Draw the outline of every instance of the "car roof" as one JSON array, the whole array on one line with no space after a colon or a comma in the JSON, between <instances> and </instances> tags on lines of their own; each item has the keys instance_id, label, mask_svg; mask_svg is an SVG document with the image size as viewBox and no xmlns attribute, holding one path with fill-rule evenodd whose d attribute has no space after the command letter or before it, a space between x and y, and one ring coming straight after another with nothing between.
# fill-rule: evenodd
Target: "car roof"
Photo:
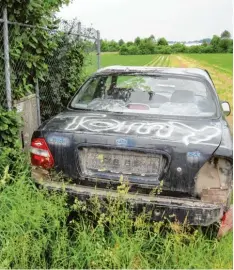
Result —
<instances>
[{"instance_id":1,"label":"car roof","mask_svg":"<svg viewBox=\"0 0 234 270\"><path fill-rule=\"evenodd\" d=\"M152 75L153 74L163 74L161 73L168 74L182 75L199 76L205 78L211 82L212 82L209 73L205 70L198 68L185 68L165 67L157 67L137 66L123 66L118 65L114 66L110 66L103 68L99 69L95 74L101 75L102 74L106 74L119 73L123 74L134 73L143 73L147 75L148 74Z\"/></svg>"}]
</instances>

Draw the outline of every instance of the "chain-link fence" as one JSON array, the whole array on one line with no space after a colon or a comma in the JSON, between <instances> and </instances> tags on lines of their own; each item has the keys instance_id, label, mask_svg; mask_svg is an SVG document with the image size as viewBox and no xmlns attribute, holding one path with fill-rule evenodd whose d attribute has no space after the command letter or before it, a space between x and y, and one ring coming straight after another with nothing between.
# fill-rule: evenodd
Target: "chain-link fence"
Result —
<instances>
[{"instance_id":1,"label":"chain-link fence","mask_svg":"<svg viewBox=\"0 0 234 270\"><path fill-rule=\"evenodd\" d=\"M7 105L6 103L6 99L5 82L5 78L4 61L4 46L3 29L3 24L0 23L0 103L5 109Z\"/></svg>"},{"instance_id":2,"label":"chain-link fence","mask_svg":"<svg viewBox=\"0 0 234 270\"><path fill-rule=\"evenodd\" d=\"M83 81L86 76L100 67L100 36L99 32L92 28L85 27L78 20L68 21L61 21L56 28L48 29L41 28L16 22L10 22L7 18L7 10L0 7L0 106L10 110L14 105L14 101L33 95L36 95L37 100L38 124L49 118L64 109L68 101Z\"/></svg>"},{"instance_id":3,"label":"chain-link fence","mask_svg":"<svg viewBox=\"0 0 234 270\"><path fill-rule=\"evenodd\" d=\"M97 49L97 31L91 28L82 27L81 23L75 20L71 21L64 21L60 23L59 28L60 34L56 50L54 50L51 56L46 58L44 62L48 65L48 70L47 74L43 80L39 80L39 87L41 102L41 112L42 120L45 120L63 110L71 96L81 83L86 75L97 69L98 64Z\"/></svg>"}]
</instances>

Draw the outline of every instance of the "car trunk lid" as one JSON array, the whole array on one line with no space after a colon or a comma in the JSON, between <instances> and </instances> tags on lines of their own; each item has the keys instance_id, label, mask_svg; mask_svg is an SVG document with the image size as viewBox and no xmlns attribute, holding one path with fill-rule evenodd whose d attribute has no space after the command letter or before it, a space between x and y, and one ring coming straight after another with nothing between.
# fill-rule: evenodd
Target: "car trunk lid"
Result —
<instances>
[{"instance_id":1,"label":"car trunk lid","mask_svg":"<svg viewBox=\"0 0 234 270\"><path fill-rule=\"evenodd\" d=\"M78 170L80 175L84 177L93 178L104 178L112 180L118 180L121 175L125 175L133 183L154 185L159 184L159 181L163 179L165 188L172 190L183 191L191 191L194 183L194 178L199 169L210 157L219 145L221 140L221 124L219 119L215 120L207 119L171 119L142 116L137 116L108 113L74 112L67 111L57 116L44 126L43 129L50 136L55 133L65 137L69 135L71 141L69 151L74 151L74 165ZM61 155L59 163L63 163L63 158Z\"/></svg>"}]
</instances>

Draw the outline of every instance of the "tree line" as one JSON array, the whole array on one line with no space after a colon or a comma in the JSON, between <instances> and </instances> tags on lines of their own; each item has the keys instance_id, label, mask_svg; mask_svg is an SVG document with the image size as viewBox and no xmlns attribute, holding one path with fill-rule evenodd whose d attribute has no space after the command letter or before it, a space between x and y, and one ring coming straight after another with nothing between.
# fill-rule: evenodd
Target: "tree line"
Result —
<instances>
[{"instance_id":1,"label":"tree line","mask_svg":"<svg viewBox=\"0 0 234 270\"><path fill-rule=\"evenodd\" d=\"M187 46L183 43L178 42L171 45L169 45L168 41L164 37L157 39L152 35L147 38L142 38L138 37L133 41L126 42L122 39L117 42L113 40L110 41L106 40L101 40L101 52L119 52L120 55L135 55L158 54L186 53L233 53L233 40L230 33L225 29L220 36L216 35L213 36L210 42L207 41L207 39L204 39L201 45L197 45Z\"/></svg>"}]
</instances>

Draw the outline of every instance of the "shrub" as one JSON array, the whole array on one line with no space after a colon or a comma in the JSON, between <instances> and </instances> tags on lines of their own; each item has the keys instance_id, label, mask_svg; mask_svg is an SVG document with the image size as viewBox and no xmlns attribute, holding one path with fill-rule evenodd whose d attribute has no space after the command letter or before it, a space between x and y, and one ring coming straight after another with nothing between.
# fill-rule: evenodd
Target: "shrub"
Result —
<instances>
[{"instance_id":1,"label":"shrub","mask_svg":"<svg viewBox=\"0 0 234 270\"><path fill-rule=\"evenodd\" d=\"M185 45L180 43L176 43L170 46L170 47L172 51L172 53L182 53L186 52L187 49Z\"/></svg>"},{"instance_id":2,"label":"shrub","mask_svg":"<svg viewBox=\"0 0 234 270\"><path fill-rule=\"evenodd\" d=\"M20 159L22 152L22 147L20 141L20 137L19 130L21 126L22 123L20 118L16 111L6 111L0 108L0 178L7 173L8 175L8 171L14 172L16 167L18 166L18 163L22 160Z\"/></svg>"},{"instance_id":3,"label":"shrub","mask_svg":"<svg viewBox=\"0 0 234 270\"><path fill-rule=\"evenodd\" d=\"M128 54L132 55L136 55L140 54L140 50L137 46L133 45L132 45L128 47Z\"/></svg>"},{"instance_id":4,"label":"shrub","mask_svg":"<svg viewBox=\"0 0 234 270\"><path fill-rule=\"evenodd\" d=\"M201 49L201 46L197 45L195 45L188 47L187 50L188 53L200 53Z\"/></svg>"},{"instance_id":5,"label":"shrub","mask_svg":"<svg viewBox=\"0 0 234 270\"><path fill-rule=\"evenodd\" d=\"M121 46L120 49L119 54L122 55L128 55L128 46L125 44Z\"/></svg>"},{"instance_id":6,"label":"shrub","mask_svg":"<svg viewBox=\"0 0 234 270\"><path fill-rule=\"evenodd\" d=\"M158 54L171 54L172 52L172 50L170 46L156 46L155 49L155 53Z\"/></svg>"},{"instance_id":7,"label":"shrub","mask_svg":"<svg viewBox=\"0 0 234 270\"><path fill-rule=\"evenodd\" d=\"M200 53L212 53L213 51L213 47L210 45L206 45L208 46L201 46L200 51Z\"/></svg>"},{"instance_id":8,"label":"shrub","mask_svg":"<svg viewBox=\"0 0 234 270\"><path fill-rule=\"evenodd\" d=\"M224 53L228 52L229 48L231 48L233 45L233 41L230 39L221 39L220 44L219 42L220 51Z\"/></svg>"}]
</instances>

